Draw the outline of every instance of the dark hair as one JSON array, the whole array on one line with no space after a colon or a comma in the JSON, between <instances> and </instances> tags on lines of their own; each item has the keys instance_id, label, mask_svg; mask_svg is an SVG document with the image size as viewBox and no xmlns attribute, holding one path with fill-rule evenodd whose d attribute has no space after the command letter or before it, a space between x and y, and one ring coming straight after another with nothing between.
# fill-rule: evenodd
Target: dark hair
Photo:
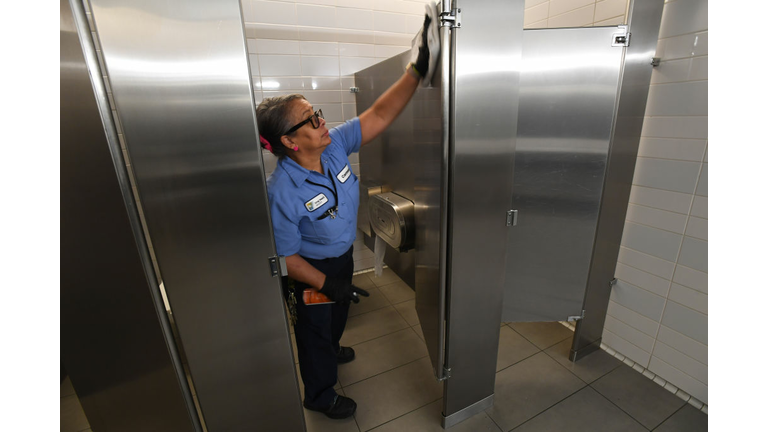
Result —
<instances>
[{"instance_id":1,"label":"dark hair","mask_svg":"<svg viewBox=\"0 0 768 432\"><path fill-rule=\"evenodd\" d=\"M307 100L304 96L299 94L292 94L290 95L273 97L264 99L256 109L257 124L260 135L270 143L272 153L279 157L281 157L287 154L287 148L282 144L281 139L285 131L289 130L293 125L294 120L290 114L290 110L293 102L299 99ZM265 143L261 142L262 147L265 147Z\"/></svg>"}]
</instances>

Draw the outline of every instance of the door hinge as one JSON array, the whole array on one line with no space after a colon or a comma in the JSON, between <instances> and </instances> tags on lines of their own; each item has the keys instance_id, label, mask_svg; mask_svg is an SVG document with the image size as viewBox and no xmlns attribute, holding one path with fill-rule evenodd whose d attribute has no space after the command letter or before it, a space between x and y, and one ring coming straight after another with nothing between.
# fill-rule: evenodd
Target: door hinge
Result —
<instances>
[{"instance_id":1,"label":"door hinge","mask_svg":"<svg viewBox=\"0 0 768 432\"><path fill-rule=\"evenodd\" d=\"M441 382L446 380L450 378L451 376L451 369L443 366L443 372L442 377L437 379L438 382Z\"/></svg>"},{"instance_id":2,"label":"door hinge","mask_svg":"<svg viewBox=\"0 0 768 432\"><path fill-rule=\"evenodd\" d=\"M461 9L453 9L449 12L441 12L440 14L441 22L441 26L444 27L448 26L452 28L461 28Z\"/></svg>"},{"instance_id":3,"label":"door hinge","mask_svg":"<svg viewBox=\"0 0 768 432\"><path fill-rule=\"evenodd\" d=\"M518 210L508 210L506 214L506 226L516 226L517 222Z\"/></svg>"},{"instance_id":4,"label":"door hinge","mask_svg":"<svg viewBox=\"0 0 768 432\"><path fill-rule=\"evenodd\" d=\"M582 310L580 316L568 316L567 318L567 322L573 322L584 319L585 315L585 310Z\"/></svg>"},{"instance_id":5,"label":"door hinge","mask_svg":"<svg viewBox=\"0 0 768 432\"><path fill-rule=\"evenodd\" d=\"M283 276L287 276L287 268L284 256L273 256L269 258L269 263L272 277L279 276L277 275Z\"/></svg>"},{"instance_id":6,"label":"door hinge","mask_svg":"<svg viewBox=\"0 0 768 432\"><path fill-rule=\"evenodd\" d=\"M620 46L626 47L630 45L630 41L631 33L628 32L628 27L625 25L618 25L618 32L612 34L611 46L615 47Z\"/></svg>"},{"instance_id":7,"label":"door hinge","mask_svg":"<svg viewBox=\"0 0 768 432\"><path fill-rule=\"evenodd\" d=\"M612 287L616 285L617 281L616 277L615 279L614 277L613 279L609 281L609 286Z\"/></svg>"}]
</instances>

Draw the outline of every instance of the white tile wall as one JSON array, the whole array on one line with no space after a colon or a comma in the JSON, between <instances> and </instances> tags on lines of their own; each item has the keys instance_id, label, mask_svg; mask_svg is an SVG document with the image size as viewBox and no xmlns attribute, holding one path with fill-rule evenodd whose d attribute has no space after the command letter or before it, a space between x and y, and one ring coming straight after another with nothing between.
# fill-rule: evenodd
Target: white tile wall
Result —
<instances>
[{"instance_id":1,"label":"white tile wall","mask_svg":"<svg viewBox=\"0 0 768 432\"><path fill-rule=\"evenodd\" d=\"M353 74L382 60L410 49L411 41L423 22L424 0L241 0L244 16L249 56L257 104L265 97L301 92L317 108L322 109L331 128L356 115L355 97L348 89L354 85ZM267 174L273 172L276 161L270 153L264 151L264 161ZM352 158L352 170L359 173L358 158Z\"/></svg>"},{"instance_id":2,"label":"white tile wall","mask_svg":"<svg viewBox=\"0 0 768 432\"><path fill-rule=\"evenodd\" d=\"M606 26L617 25L626 23L626 16L629 0L525 0L525 9L524 24L525 28L545 28L568 27L597 26Z\"/></svg>"},{"instance_id":3,"label":"white tile wall","mask_svg":"<svg viewBox=\"0 0 768 432\"><path fill-rule=\"evenodd\" d=\"M700 401L707 403L708 277L708 186L707 141L708 59L707 2L696 0L668 0L665 4L656 56L661 57L661 63L653 72L635 174L616 273L618 282L613 291L603 336L604 343ZM596 15L617 6L605 2L596 6ZM637 333L648 335L655 341L650 348ZM667 282L667 293L662 292Z\"/></svg>"}]
</instances>

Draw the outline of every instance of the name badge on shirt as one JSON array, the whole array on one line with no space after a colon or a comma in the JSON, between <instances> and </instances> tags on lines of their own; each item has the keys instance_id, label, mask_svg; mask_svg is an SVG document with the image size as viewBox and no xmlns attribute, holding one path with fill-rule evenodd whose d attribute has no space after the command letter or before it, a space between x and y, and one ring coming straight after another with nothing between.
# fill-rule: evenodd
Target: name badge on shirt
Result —
<instances>
[{"instance_id":1,"label":"name badge on shirt","mask_svg":"<svg viewBox=\"0 0 768 432\"><path fill-rule=\"evenodd\" d=\"M329 201L325 194L321 193L316 196L310 200L305 203L305 207L306 207L308 211L312 212L323 205Z\"/></svg>"},{"instance_id":2,"label":"name badge on shirt","mask_svg":"<svg viewBox=\"0 0 768 432\"><path fill-rule=\"evenodd\" d=\"M348 165L346 165L342 171L337 175L337 179L342 183L346 183L345 182L350 176L351 172Z\"/></svg>"}]
</instances>

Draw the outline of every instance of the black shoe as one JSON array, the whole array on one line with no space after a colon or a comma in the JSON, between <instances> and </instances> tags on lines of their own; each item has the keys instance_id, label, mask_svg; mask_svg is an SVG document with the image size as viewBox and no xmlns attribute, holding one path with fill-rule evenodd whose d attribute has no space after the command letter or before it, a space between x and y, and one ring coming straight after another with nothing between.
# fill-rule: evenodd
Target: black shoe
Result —
<instances>
[{"instance_id":1,"label":"black shoe","mask_svg":"<svg viewBox=\"0 0 768 432\"><path fill-rule=\"evenodd\" d=\"M352 416L356 410L356 402L352 399L341 395L337 395L330 407L322 408L314 408L304 403L304 407L309 410L321 412L331 419L343 419Z\"/></svg>"},{"instance_id":2,"label":"black shoe","mask_svg":"<svg viewBox=\"0 0 768 432\"><path fill-rule=\"evenodd\" d=\"M340 350L337 354L337 364L342 364L347 363L351 361L355 358L355 354L354 350L350 347L340 347Z\"/></svg>"}]
</instances>

